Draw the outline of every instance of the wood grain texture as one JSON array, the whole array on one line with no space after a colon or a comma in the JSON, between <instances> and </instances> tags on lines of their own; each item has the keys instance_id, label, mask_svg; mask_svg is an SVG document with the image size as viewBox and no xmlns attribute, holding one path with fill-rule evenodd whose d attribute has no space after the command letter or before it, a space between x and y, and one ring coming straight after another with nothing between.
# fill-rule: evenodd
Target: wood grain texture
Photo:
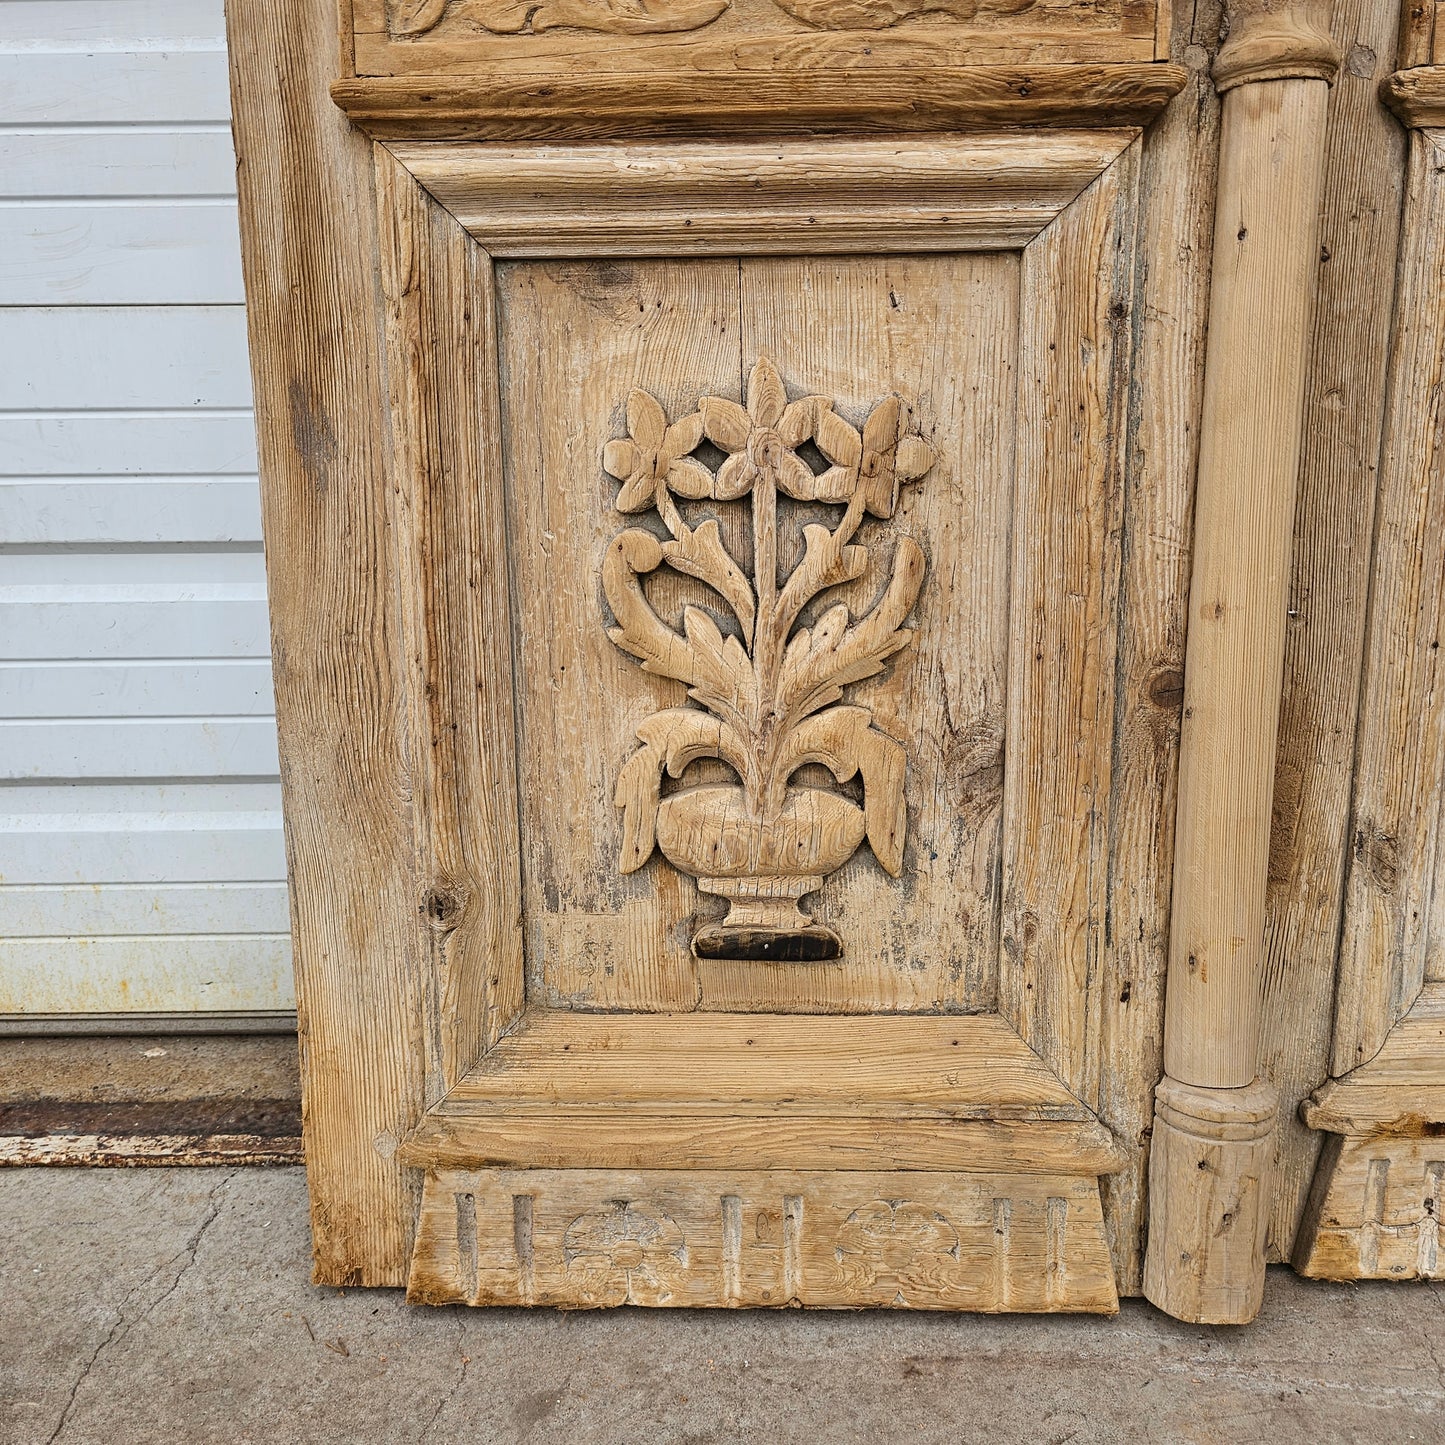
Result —
<instances>
[{"instance_id":1,"label":"wood grain texture","mask_svg":"<svg viewBox=\"0 0 1445 1445\"><path fill-rule=\"evenodd\" d=\"M1327 86L1322 81L1290 80L1238 87L1225 95L1196 509L1165 1034L1165 1073L1185 1084L1243 1089L1256 1077L1259 1042L1259 984L1285 608L1317 236Z\"/></svg>"},{"instance_id":2,"label":"wood grain texture","mask_svg":"<svg viewBox=\"0 0 1445 1445\"><path fill-rule=\"evenodd\" d=\"M1030 67L928 66L917 51L894 57L860 84L857 64L889 49L871 36L861 52L849 42L849 54L828 56L826 42L810 39L797 42L810 55L824 49L821 68L804 69L792 47L751 47L745 55L676 57L693 68L633 75L526 75L502 68L485 80L430 77L346 79L334 83L331 94L353 122L380 140L579 139L805 133L834 129L866 134L1041 124L1067 127L1144 125L1185 82L1183 69L1162 64L1044 65Z\"/></svg>"},{"instance_id":3,"label":"wood grain texture","mask_svg":"<svg viewBox=\"0 0 1445 1445\"><path fill-rule=\"evenodd\" d=\"M1295 1269L1310 1277L1337 1279L1391 1279L1434 1278L1444 1269L1439 1240L1445 1155L1445 983L1427 982L1407 1014L1396 1024L1378 1053L1367 1063L1318 1089L1301 1111L1310 1129L1325 1131L1319 1163L1292 1253Z\"/></svg>"},{"instance_id":4,"label":"wood grain texture","mask_svg":"<svg viewBox=\"0 0 1445 1445\"><path fill-rule=\"evenodd\" d=\"M1335 38L1348 58L1329 94L1313 330L1306 382L1298 497L1295 508L1266 902L1262 984L1263 1036L1260 1069L1281 1091L1275 1196L1270 1229L1271 1258L1288 1258L1320 1142L1300 1121L1297 1105L1329 1072L1334 994L1365 626L1404 176L1404 136L1378 103L1377 87L1394 47L1395 7L1358 0L1336 0L1332 21Z\"/></svg>"},{"instance_id":5,"label":"wood grain texture","mask_svg":"<svg viewBox=\"0 0 1445 1445\"><path fill-rule=\"evenodd\" d=\"M1239 85L1291 78L1315 78L1332 81L1339 66L1340 52L1329 31L1330 0L1228 0L1230 23L1225 41L1217 56L1212 70L1217 89L1222 93Z\"/></svg>"},{"instance_id":6,"label":"wood grain texture","mask_svg":"<svg viewBox=\"0 0 1445 1445\"><path fill-rule=\"evenodd\" d=\"M1404 0L1399 7L1399 38L1396 50L1398 69L1402 70L1445 63L1445 4L1440 0Z\"/></svg>"},{"instance_id":7,"label":"wood grain texture","mask_svg":"<svg viewBox=\"0 0 1445 1445\"><path fill-rule=\"evenodd\" d=\"M998 752L1002 742L1004 551L1012 427L1015 262L1005 257L824 261L506 267L503 271L504 348L511 362L507 407L522 421L511 430L514 476L539 479L513 496L523 545L515 554L521 607L524 807L532 957L539 996L591 1007L981 1008L993 1002ZM911 748L906 790L910 824L898 882L866 854L847 864L809 907L844 941L840 964L794 970L766 984L762 969L710 970L705 992L688 949L696 910L719 911L661 863L621 875L615 770L650 713L686 701L681 685L636 671L601 633L606 614L595 590L548 588L547 575L595 575L618 527L608 499L619 494L598 465L630 385L657 394L669 415L686 414L701 393L740 392L744 360L768 353L799 391L834 395L844 415L860 420L894 389L918 399L918 424L939 456L927 482L906 490L894 530L941 560L918 605L920 626L899 664L856 689L884 732ZM879 519L866 519L857 537L871 549L867 570L836 596L862 614L883 591L896 543ZM711 594L689 578L659 577L651 602L676 627L684 604L708 605ZM729 504L695 506L690 525L715 515L733 555L750 558L752 544ZM578 474L598 478L590 492L564 482ZM909 900L906 926L898 921L898 900ZM581 408L568 401L580 378Z\"/></svg>"},{"instance_id":8,"label":"wood grain texture","mask_svg":"<svg viewBox=\"0 0 1445 1445\"><path fill-rule=\"evenodd\" d=\"M999 1018L847 1017L680 1014L597 1015L544 1009L528 1015L517 1033L502 1040L423 1122L402 1148L408 1162L427 1168L492 1164L533 1167L1001 1169L1028 1172L1104 1173L1122 1162L1114 1140Z\"/></svg>"},{"instance_id":9,"label":"wood grain texture","mask_svg":"<svg viewBox=\"0 0 1445 1445\"><path fill-rule=\"evenodd\" d=\"M1388 1280L1436 1279L1445 1274L1445 1251L1441 1248L1440 1223L1445 1201L1445 1149L1439 1136L1328 1135L1314 1187L1301 1221L1292 1261L1296 1271L1310 1278L1341 1280L1381 1279Z\"/></svg>"},{"instance_id":10,"label":"wood grain texture","mask_svg":"<svg viewBox=\"0 0 1445 1445\"><path fill-rule=\"evenodd\" d=\"M559 1010L529 1012L519 1030L500 1041L445 1101L444 1112L496 1101L647 1105L661 1112L685 1105L721 1113L741 1105L861 1116L882 1111L948 1117L1088 1117L1083 1108L1000 1018L992 1016L817 1017L778 1015L617 1014L595 1015Z\"/></svg>"},{"instance_id":11,"label":"wood grain texture","mask_svg":"<svg viewBox=\"0 0 1445 1445\"><path fill-rule=\"evenodd\" d=\"M913 641L888 671L859 683L854 694L884 733L901 741L908 752L907 819L901 876L895 882L870 857L855 856L820 897L820 913L845 941L843 964L798 992L794 1007L967 1009L992 1008L996 995L998 863L1006 675L1010 480L1014 451L1018 268L1012 256L758 261L743 266L743 350L766 352L811 387L842 397L845 413L861 417L875 397L904 391L936 459L926 478L902 491L892 525L869 517L857 534L872 550L867 570L836 594L857 614L872 605L887 584L890 555L905 540L918 547L930 567L915 612ZM749 979L737 978L713 1006L734 1007Z\"/></svg>"},{"instance_id":12,"label":"wood grain texture","mask_svg":"<svg viewBox=\"0 0 1445 1445\"><path fill-rule=\"evenodd\" d=\"M1445 147L1427 131L1412 136L1375 539L1374 581L1366 643L1337 997L1333 1071L1340 1075L1373 1058L1417 995L1425 978L1445 976L1441 938L1430 931L1437 890L1442 801L1445 796L1445 669L1440 650L1445 620L1445 449L1441 433L1441 408L1445 387L1445 183Z\"/></svg>"},{"instance_id":13,"label":"wood grain texture","mask_svg":"<svg viewBox=\"0 0 1445 1445\"><path fill-rule=\"evenodd\" d=\"M327 0L282 7L239 0L228 11L245 269L272 609L272 627L296 967L316 1279L329 1284L395 1285L404 1281L416 1198L393 1150L422 1109L425 1052L421 1026L424 956L413 910L378 907L380 900L412 897L412 854L395 593L375 583L393 567L386 527L385 456L376 422L385 406L374 261L377 246L371 146L350 130L324 94L332 63L333 11Z\"/></svg>"},{"instance_id":14,"label":"wood grain texture","mask_svg":"<svg viewBox=\"0 0 1445 1445\"><path fill-rule=\"evenodd\" d=\"M1129 1164L1101 1180L1104 1211L1121 1294L1139 1292L1147 1211L1147 1168L1153 1120L1153 1087L1162 1070L1162 1028L1198 432L1208 301L1219 105L1206 65L1219 15L1184 0L1174 27L1175 58L1196 57L1189 83L1154 125L1142 150L1132 318L1134 357L1128 414L1109 846L1109 904L1100 983L1101 1071L1098 1098L1089 1102L1128 1152Z\"/></svg>"},{"instance_id":15,"label":"wood grain texture","mask_svg":"<svg viewBox=\"0 0 1445 1445\"><path fill-rule=\"evenodd\" d=\"M490 259L381 147L376 148L377 216L385 320L391 519L396 548L401 650L406 667L416 875L410 902L426 927L431 968L427 983L428 1103L441 1097L515 1018L524 995L511 646L494 303Z\"/></svg>"},{"instance_id":16,"label":"wood grain texture","mask_svg":"<svg viewBox=\"0 0 1445 1445\"><path fill-rule=\"evenodd\" d=\"M1107 130L886 140L838 140L590 146L392 143L392 153L495 257L805 254L893 251L905 235L908 251L1016 248L1026 244L1111 163L1136 132Z\"/></svg>"},{"instance_id":17,"label":"wood grain texture","mask_svg":"<svg viewBox=\"0 0 1445 1445\"><path fill-rule=\"evenodd\" d=\"M692 1008L699 991L690 945L696 886L659 860L629 875L618 869L623 820L614 802L618 767L636 744L636 731L652 713L687 700L679 682L641 672L609 639L600 571L620 521L612 505L619 486L601 466L606 443L622 434L627 393L636 386L658 397L671 416L687 412L699 394L737 389L742 369L738 337L739 275L736 261L506 265L499 269L500 331L517 646L523 866L530 999L604 1008Z\"/></svg>"},{"instance_id":18,"label":"wood grain texture","mask_svg":"<svg viewBox=\"0 0 1445 1445\"><path fill-rule=\"evenodd\" d=\"M435 1170L428 1174L408 1295L412 1302L564 1306L897 1308L994 1311L1115 1311L1118 1307L1092 1178L994 1173L910 1175L870 1172L480 1171Z\"/></svg>"},{"instance_id":19,"label":"wood grain texture","mask_svg":"<svg viewBox=\"0 0 1445 1445\"><path fill-rule=\"evenodd\" d=\"M1276 1095L1268 1084L1228 1090L1183 1085L1166 1076L1158 1087L1150 1170L1150 1232L1142 1285L1148 1300L1176 1318L1201 1324L1236 1324L1253 1319L1262 1302L1265 1283L1263 1260L1270 1203Z\"/></svg>"},{"instance_id":20,"label":"wood grain texture","mask_svg":"<svg viewBox=\"0 0 1445 1445\"><path fill-rule=\"evenodd\" d=\"M1130 149L1024 252L1021 269L1018 422L1010 584L1007 723L1004 769L999 1006L1002 1014L1078 1097L1097 1099L1100 1075L1100 981L1105 926L1123 486L1123 451L1131 358L1132 267L1137 209L1138 147Z\"/></svg>"}]
</instances>

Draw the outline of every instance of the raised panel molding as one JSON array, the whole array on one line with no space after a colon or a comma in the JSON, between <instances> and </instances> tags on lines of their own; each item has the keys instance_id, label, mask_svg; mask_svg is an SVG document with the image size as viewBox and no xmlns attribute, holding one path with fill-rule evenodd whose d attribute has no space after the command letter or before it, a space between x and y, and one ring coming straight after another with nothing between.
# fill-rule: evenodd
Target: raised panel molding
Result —
<instances>
[{"instance_id":1,"label":"raised panel molding","mask_svg":"<svg viewBox=\"0 0 1445 1445\"><path fill-rule=\"evenodd\" d=\"M908 252L1013 249L1026 246L1118 158L1139 133L1134 127L1095 130L1064 129L1025 137L1002 133L906 140L788 140L767 144L736 142L516 147L489 143L439 144L393 142L387 147L400 163L496 259L582 256L860 254L897 250L905 237Z\"/></svg>"}]
</instances>

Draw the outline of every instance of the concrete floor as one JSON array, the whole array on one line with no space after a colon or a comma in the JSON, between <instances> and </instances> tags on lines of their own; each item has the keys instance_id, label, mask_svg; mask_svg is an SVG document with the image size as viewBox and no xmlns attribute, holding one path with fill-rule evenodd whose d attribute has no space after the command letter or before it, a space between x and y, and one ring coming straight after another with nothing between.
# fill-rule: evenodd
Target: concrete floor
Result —
<instances>
[{"instance_id":1,"label":"concrete floor","mask_svg":"<svg viewBox=\"0 0 1445 1445\"><path fill-rule=\"evenodd\" d=\"M1445 1288L1419 1285L1320 1286L1272 1270L1264 1316L1244 1331L1184 1327L1131 1300L1117 1319L636 1311L588 1314L407 1308L398 1293L311 1287L303 1175L296 1168L140 1170L14 1169L0 1171L0 1434L6 1445L148 1445L152 1442L316 1442L576 1442L580 1445L738 1442L991 1442L1075 1442L1268 1442L1272 1445L1445 1442Z\"/></svg>"}]
</instances>

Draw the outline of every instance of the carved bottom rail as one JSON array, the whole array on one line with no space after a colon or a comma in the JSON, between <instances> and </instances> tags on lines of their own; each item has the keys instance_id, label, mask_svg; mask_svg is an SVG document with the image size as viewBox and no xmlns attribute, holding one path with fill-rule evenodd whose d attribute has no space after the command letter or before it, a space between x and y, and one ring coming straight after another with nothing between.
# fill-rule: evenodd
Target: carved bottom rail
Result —
<instances>
[{"instance_id":1,"label":"carved bottom rail","mask_svg":"<svg viewBox=\"0 0 1445 1445\"><path fill-rule=\"evenodd\" d=\"M1437 1279L1445 1277L1445 1252L1440 1241L1440 1215L1445 1193L1445 1137L1410 1137L1383 1135L1330 1136L1316 1176L1316 1187L1297 1241L1294 1267L1307 1277L1331 1279Z\"/></svg>"},{"instance_id":2,"label":"carved bottom rail","mask_svg":"<svg viewBox=\"0 0 1445 1445\"><path fill-rule=\"evenodd\" d=\"M887 1307L967 1311L1117 1311L1117 1298L1095 1177L1043 1174L432 1169L426 1177L408 1289L411 1302L483 1305L761 1307Z\"/></svg>"}]
</instances>

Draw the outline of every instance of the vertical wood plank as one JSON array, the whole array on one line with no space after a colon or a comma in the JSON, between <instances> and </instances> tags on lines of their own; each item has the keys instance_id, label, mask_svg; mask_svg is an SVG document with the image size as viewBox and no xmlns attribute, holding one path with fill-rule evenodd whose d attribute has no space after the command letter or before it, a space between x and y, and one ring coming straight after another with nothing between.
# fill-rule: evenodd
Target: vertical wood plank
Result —
<instances>
[{"instance_id":1,"label":"vertical wood plank","mask_svg":"<svg viewBox=\"0 0 1445 1445\"><path fill-rule=\"evenodd\" d=\"M1220 104L1205 62L1192 69L1189 83L1151 130L1141 160L1133 322L1135 359L1130 387L1109 856L1109 895L1101 990L1101 1080L1097 1111L1130 1154L1126 1167L1101 1179L1105 1214L1121 1294L1138 1293L1147 1212L1146 1180L1155 1083L1162 1072L1162 1026L1197 443L1209 282ZM1219 14L1190 5L1175 18L1174 45L1179 63L1212 50Z\"/></svg>"},{"instance_id":2,"label":"vertical wood plank","mask_svg":"<svg viewBox=\"0 0 1445 1445\"><path fill-rule=\"evenodd\" d=\"M1445 468L1445 135L1421 130L1412 136L1382 468L1347 876L1332 1070L1340 1075L1371 1059L1421 988L1425 973L1445 773Z\"/></svg>"},{"instance_id":3,"label":"vertical wood plank","mask_svg":"<svg viewBox=\"0 0 1445 1445\"><path fill-rule=\"evenodd\" d=\"M389 570L381 416L385 405L375 272L376 234L371 145L349 127L326 93L336 58L332 0L278 6L263 0L231 0L228 19L245 274L260 455L304 1083L303 1105L317 1281L394 1286L405 1282L415 1195L393 1152L422 1105L421 952L412 899L412 851L395 594L377 583Z\"/></svg>"},{"instance_id":4,"label":"vertical wood plank","mask_svg":"<svg viewBox=\"0 0 1445 1445\"><path fill-rule=\"evenodd\" d=\"M1288 1259L1316 1160L1319 1137L1300 1123L1297 1106L1328 1074L1357 714L1404 170L1404 136L1378 100L1378 83L1390 73L1398 16L1396 6L1365 0L1335 0L1331 25L1346 61L1330 92L1313 339L1307 380L1277 755L1263 962L1263 1044L1259 1068L1280 1089L1276 1190L1270 1234L1272 1258Z\"/></svg>"},{"instance_id":5,"label":"vertical wood plank","mask_svg":"<svg viewBox=\"0 0 1445 1445\"><path fill-rule=\"evenodd\" d=\"M1014 256L987 255L744 261L742 330L744 362L767 355L796 390L828 396L854 424L895 389L915 406L914 422L937 455L925 480L905 487L892 520L865 522L856 539L870 551L869 568L856 582L825 593L824 605L846 602L856 617L871 607L887 583L896 540L906 534L921 545L928 562L911 645L891 660L884 674L849 689L848 701L872 708L876 726L902 742L908 754L908 818L903 877L895 881L863 849L815 894L811 909L845 939L845 954L810 1006L988 1010L995 1005L998 939L998 863L1005 721L1009 540L1016 376L1018 262ZM788 545L796 546L795 520L786 522Z\"/></svg>"},{"instance_id":6,"label":"vertical wood plank","mask_svg":"<svg viewBox=\"0 0 1445 1445\"><path fill-rule=\"evenodd\" d=\"M1013 524L1007 740L1005 762L1000 1010L1073 1092L1087 1103L1098 1099L1100 996L1106 906L1125 424L1129 387L1133 255L1139 146L1136 142L1025 250L1022 262L1017 474Z\"/></svg>"},{"instance_id":7,"label":"vertical wood plank","mask_svg":"<svg viewBox=\"0 0 1445 1445\"><path fill-rule=\"evenodd\" d=\"M417 880L411 901L426 925L431 965L427 975L428 1103L441 1097L515 1018L524 1000L511 643L494 296L490 258L380 145L376 151L380 276L385 303L392 513L409 711Z\"/></svg>"}]
</instances>

